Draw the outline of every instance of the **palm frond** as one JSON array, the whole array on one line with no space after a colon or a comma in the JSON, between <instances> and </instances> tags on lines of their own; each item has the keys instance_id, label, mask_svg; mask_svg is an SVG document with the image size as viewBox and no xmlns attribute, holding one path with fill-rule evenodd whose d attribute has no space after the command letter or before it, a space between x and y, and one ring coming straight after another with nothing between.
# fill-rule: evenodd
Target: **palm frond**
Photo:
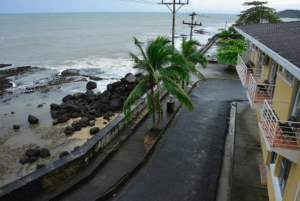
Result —
<instances>
[{"instance_id":1,"label":"palm frond","mask_svg":"<svg viewBox=\"0 0 300 201\"><path fill-rule=\"evenodd\" d=\"M181 86L169 78L164 76L161 76L161 79L163 82L164 87L166 88L168 92L176 96L176 97L181 104L190 112L194 110L194 104L193 104L191 99L189 95L181 88Z\"/></svg>"},{"instance_id":2,"label":"palm frond","mask_svg":"<svg viewBox=\"0 0 300 201\"><path fill-rule=\"evenodd\" d=\"M123 107L123 113L125 114L125 118L128 122L131 118L131 106L135 103L136 99L140 97L145 91L145 89L146 81L143 80L138 84L130 94L126 100Z\"/></svg>"}]
</instances>

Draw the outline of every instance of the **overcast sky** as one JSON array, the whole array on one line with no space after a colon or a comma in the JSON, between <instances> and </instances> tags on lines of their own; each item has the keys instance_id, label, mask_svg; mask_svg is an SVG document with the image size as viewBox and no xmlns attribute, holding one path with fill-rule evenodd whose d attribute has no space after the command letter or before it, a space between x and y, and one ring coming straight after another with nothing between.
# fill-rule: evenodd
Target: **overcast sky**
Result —
<instances>
[{"instance_id":1,"label":"overcast sky","mask_svg":"<svg viewBox=\"0 0 300 201\"><path fill-rule=\"evenodd\" d=\"M153 5L127 2L118 0L0 0L0 13L46 13L69 12L169 12L168 8L163 5ZM244 10L248 7L242 6L243 0L190 0L190 4L183 7L180 11L183 12L189 11L188 12L194 11L197 13L213 13L236 14L240 13L241 10ZM286 1L282 0L269 0L268 6L276 9L279 11L286 9L300 9L300 0L290 0ZM138 0L141 1L160 2L160 0ZM172 0L164 0L169 2Z\"/></svg>"}]
</instances>

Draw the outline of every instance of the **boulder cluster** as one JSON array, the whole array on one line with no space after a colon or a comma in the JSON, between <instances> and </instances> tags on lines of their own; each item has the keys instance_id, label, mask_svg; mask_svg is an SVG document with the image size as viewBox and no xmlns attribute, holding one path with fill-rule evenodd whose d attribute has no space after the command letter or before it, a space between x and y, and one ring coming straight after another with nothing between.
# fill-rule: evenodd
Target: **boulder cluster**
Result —
<instances>
[{"instance_id":1,"label":"boulder cluster","mask_svg":"<svg viewBox=\"0 0 300 201\"><path fill-rule=\"evenodd\" d=\"M102 117L109 121L111 116L114 116L114 112L120 112L123 105L128 96L138 83L138 75L136 76L130 73L123 78L119 81L107 85L107 89L102 93L94 94L93 89L97 88L97 84L91 81L87 83L86 87L87 91L84 93L80 93L70 94L64 97L61 104L57 104L53 103L50 105L51 109L51 115L54 120L53 125L60 123L66 122L71 118L75 118L82 117L78 122L73 122L71 126L75 129L67 128L65 132L67 134L71 134L71 132L81 130L81 128L90 125L90 121L95 120L95 118Z\"/></svg>"},{"instance_id":2,"label":"boulder cluster","mask_svg":"<svg viewBox=\"0 0 300 201\"><path fill-rule=\"evenodd\" d=\"M124 102L139 82L139 78L143 75L139 74L135 75L129 73L119 81L107 85L107 89L102 93L95 94L93 89L97 88L97 82L89 81L86 86L87 91L84 93L69 94L64 97L61 104L52 103L50 106L50 112L53 119L53 125L66 122L71 118L75 118L82 117L79 121L72 122L71 125L66 126L64 133L67 135L72 135L76 131L80 131L82 127L91 126L90 133L92 136L101 130L97 127L93 127L95 124L96 118L102 117L108 121L110 121L110 117L114 115L115 112L121 112ZM41 149L29 149L25 152L26 157L20 159L19 163L24 164L28 162L34 163L39 157L44 158L50 156L49 150L45 148ZM35 124L39 122L39 120L36 116L28 115L28 122L31 124ZM65 151L60 153L59 158L69 155L69 152ZM37 170L45 166L44 164L37 164ZM77 150L80 146L76 146L71 153ZM18 129L20 125L14 125L14 129ZM107 125L107 122L103 123Z\"/></svg>"},{"instance_id":3,"label":"boulder cluster","mask_svg":"<svg viewBox=\"0 0 300 201\"><path fill-rule=\"evenodd\" d=\"M27 149L25 153L26 157L20 159L19 162L22 164L24 164L28 162L32 163L36 161L39 157L44 158L49 157L51 155L49 150L46 148L42 148L40 149ZM38 169L44 166L46 166L42 164L37 166L39 167Z\"/></svg>"}]
</instances>

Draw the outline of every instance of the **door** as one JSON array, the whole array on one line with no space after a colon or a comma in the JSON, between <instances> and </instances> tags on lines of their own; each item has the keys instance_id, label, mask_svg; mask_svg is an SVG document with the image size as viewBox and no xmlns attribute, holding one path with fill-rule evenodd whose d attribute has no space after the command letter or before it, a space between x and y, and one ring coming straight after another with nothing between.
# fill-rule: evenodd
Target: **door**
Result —
<instances>
[{"instance_id":1,"label":"door","mask_svg":"<svg viewBox=\"0 0 300 201\"><path fill-rule=\"evenodd\" d=\"M293 109L292 113L291 117L292 116L296 117L298 123L300 120L300 96L299 98L300 94L300 83L299 81L297 93L296 95Z\"/></svg>"},{"instance_id":2,"label":"door","mask_svg":"<svg viewBox=\"0 0 300 201\"><path fill-rule=\"evenodd\" d=\"M271 70L270 69L269 77L268 81L270 85L268 87L268 93L272 99L273 95L274 92L275 86L274 86L276 82L276 78L278 69L278 66L277 61L276 63L273 59L272 61Z\"/></svg>"}]
</instances>

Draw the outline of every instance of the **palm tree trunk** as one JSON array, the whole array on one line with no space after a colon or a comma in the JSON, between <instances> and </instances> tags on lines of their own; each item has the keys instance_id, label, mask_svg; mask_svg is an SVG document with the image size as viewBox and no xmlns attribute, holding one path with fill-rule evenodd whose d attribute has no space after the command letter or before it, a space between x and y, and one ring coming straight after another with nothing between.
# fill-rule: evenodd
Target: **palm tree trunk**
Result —
<instances>
[{"instance_id":1,"label":"palm tree trunk","mask_svg":"<svg viewBox=\"0 0 300 201\"><path fill-rule=\"evenodd\" d=\"M155 109L154 104L155 104L153 101L153 107L152 111L153 109L152 114L153 121L152 124L153 124L152 127L155 128ZM151 90L151 97L154 97L154 90L152 85Z\"/></svg>"}]
</instances>

